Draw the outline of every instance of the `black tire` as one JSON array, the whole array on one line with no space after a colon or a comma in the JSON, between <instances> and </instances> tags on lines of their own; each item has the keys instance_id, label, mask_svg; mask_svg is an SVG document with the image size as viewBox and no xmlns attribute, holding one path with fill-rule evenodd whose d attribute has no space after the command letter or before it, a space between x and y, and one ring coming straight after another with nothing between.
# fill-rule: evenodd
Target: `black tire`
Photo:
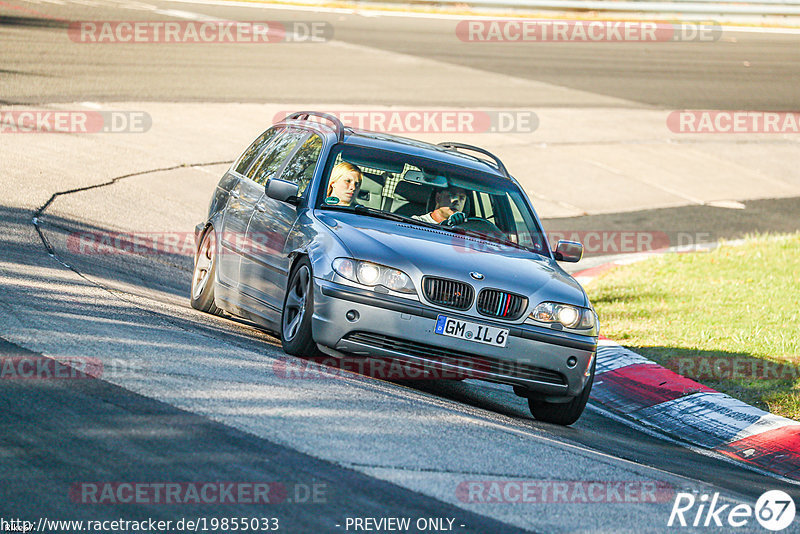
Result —
<instances>
[{"instance_id":1,"label":"black tire","mask_svg":"<svg viewBox=\"0 0 800 534\"><path fill-rule=\"evenodd\" d=\"M215 305L214 294L214 281L216 277L217 260L216 249L216 236L213 227L208 229L201 239L195 257L190 297L192 307L203 312L220 315L222 310Z\"/></svg>"},{"instance_id":2,"label":"black tire","mask_svg":"<svg viewBox=\"0 0 800 534\"><path fill-rule=\"evenodd\" d=\"M574 423L579 419L583 412L587 403L592 387L595 373L596 361L592 365L591 374L581 394L566 403L555 403L529 398L528 402L531 413L538 420L545 422L562 425L570 425Z\"/></svg>"},{"instance_id":3,"label":"black tire","mask_svg":"<svg viewBox=\"0 0 800 534\"><path fill-rule=\"evenodd\" d=\"M303 258L295 265L289 278L282 311L280 335L283 348L286 353L294 356L309 357L318 355L319 351L313 339L312 332L312 317L314 308L313 299L313 272L310 262L307 258Z\"/></svg>"}]
</instances>

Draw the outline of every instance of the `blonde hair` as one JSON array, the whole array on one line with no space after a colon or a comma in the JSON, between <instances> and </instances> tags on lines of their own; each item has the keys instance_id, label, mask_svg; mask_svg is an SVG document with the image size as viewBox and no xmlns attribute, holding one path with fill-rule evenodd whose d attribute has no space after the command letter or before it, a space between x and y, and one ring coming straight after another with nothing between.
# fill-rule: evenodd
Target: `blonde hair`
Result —
<instances>
[{"instance_id":1,"label":"blonde hair","mask_svg":"<svg viewBox=\"0 0 800 534\"><path fill-rule=\"evenodd\" d=\"M326 196L331 196L333 183L340 179L347 174L354 173L358 175L359 185L363 179L360 169L355 165L343 160L333 167L327 189Z\"/></svg>"}]
</instances>

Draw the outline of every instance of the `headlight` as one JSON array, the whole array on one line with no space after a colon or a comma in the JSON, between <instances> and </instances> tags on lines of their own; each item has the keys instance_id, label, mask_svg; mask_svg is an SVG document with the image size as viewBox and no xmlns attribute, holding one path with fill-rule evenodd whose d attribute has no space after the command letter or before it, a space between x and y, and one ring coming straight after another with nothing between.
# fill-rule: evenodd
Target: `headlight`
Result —
<instances>
[{"instance_id":1,"label":"headlight","mask_svg":"<svg viewBox=\"0 0 800 534\"><path fill-rule=\"evenodd\" d=\"M591 329L595 327L595 316L594 311L588 308L584 308L551 302L543 302L537 306L529 316L529 319L539 322L550 323L558 323L567 328L576 329Z\"/></svg>"},{"instance_id":2,"label":"headlight","mask_svg":"<svg viewBox=\"0 0 800 534\"><path fill-rule=\"evenodd\" d=\"M575 308L566 306L563 306L558 310L557 315L558 321L563 325L571 328L577 326L581 315L580 311Z\"/></svg>"},{"instance_id":3,"label":"headlight","mask_svg":"<svg viewBox=\"0 0 800 534\"><path fill-rule=\"evenodd\" d=\"M372 286L376 285L379 283L381 276L381 269L378 265L363 261L358 263L357 274L357 278L359 282L365 285Z\"/></svg>"},{"instance_id":4,"label":"headlight","mask_svg":"<svg viewBox=\"0 0 800 534\"><path fill-rule=\"evenodd\" d=\"M409 276L400 270L366 261L356 260L348 258L336 258L332 263L333 270L342 277L354 282L370 287L381 286L393 291L402 293L415 294L416 290Z\"/></svg>"}]
</instances>

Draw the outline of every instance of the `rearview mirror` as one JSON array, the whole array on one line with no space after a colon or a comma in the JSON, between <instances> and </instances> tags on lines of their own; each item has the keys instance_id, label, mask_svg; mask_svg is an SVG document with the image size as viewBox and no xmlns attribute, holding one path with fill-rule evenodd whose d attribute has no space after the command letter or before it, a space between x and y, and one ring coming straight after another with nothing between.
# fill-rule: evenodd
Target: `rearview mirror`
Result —
<instances>
[{"instance_id":1,"label":"rearview mirror","mask_svg":"<svg viewBox=\"0 0 800 534\"><path fill-rule=\"evenodd\" d=\"M274 178L269 180L266 187L266 195L273 199L297 205L299 200L298 198L299 188L298 184Z\"/></svg>"},{"instance_id":2,"label":"rearview mirror","mask_svg":"<svg viewBox=\"0 0 800 534\"><path fill-rule=\"evenodd\" d=\"M583 246L581 243L573 241L559 240L556 247L553 252L556 260L573 263L579 262L581 260L583 252Z\"/></svg>"}]
</instances>

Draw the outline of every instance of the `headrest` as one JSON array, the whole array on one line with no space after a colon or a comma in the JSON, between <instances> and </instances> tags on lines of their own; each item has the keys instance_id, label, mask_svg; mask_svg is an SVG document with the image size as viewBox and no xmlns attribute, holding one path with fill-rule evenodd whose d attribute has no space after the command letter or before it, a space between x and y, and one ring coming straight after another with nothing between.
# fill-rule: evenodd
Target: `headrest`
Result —
<instances>
[{"instance_id":1,"label":"headrest","mask_svg":"<svg viewBox=\"0 0 800 534\"><path fill-rule=\"evenodd\" d=\"M408 201L426 206L431 195L433 188L434 187L404 180L398 183L395 189L395 195Z\"/></svg>"},{"instance_id":2,"label":"headrest","mask_svg":"<svg viewBox=\"0 0 800 534\"><path fill-rule=\"evenodd\" d=\"M369 180L370 181L380 185L382 187L385 182L385 175L380 175L362 171L362 176L365 181ZM362 186L363 189L363 183Z\"/></svg>"}]
</instances>

